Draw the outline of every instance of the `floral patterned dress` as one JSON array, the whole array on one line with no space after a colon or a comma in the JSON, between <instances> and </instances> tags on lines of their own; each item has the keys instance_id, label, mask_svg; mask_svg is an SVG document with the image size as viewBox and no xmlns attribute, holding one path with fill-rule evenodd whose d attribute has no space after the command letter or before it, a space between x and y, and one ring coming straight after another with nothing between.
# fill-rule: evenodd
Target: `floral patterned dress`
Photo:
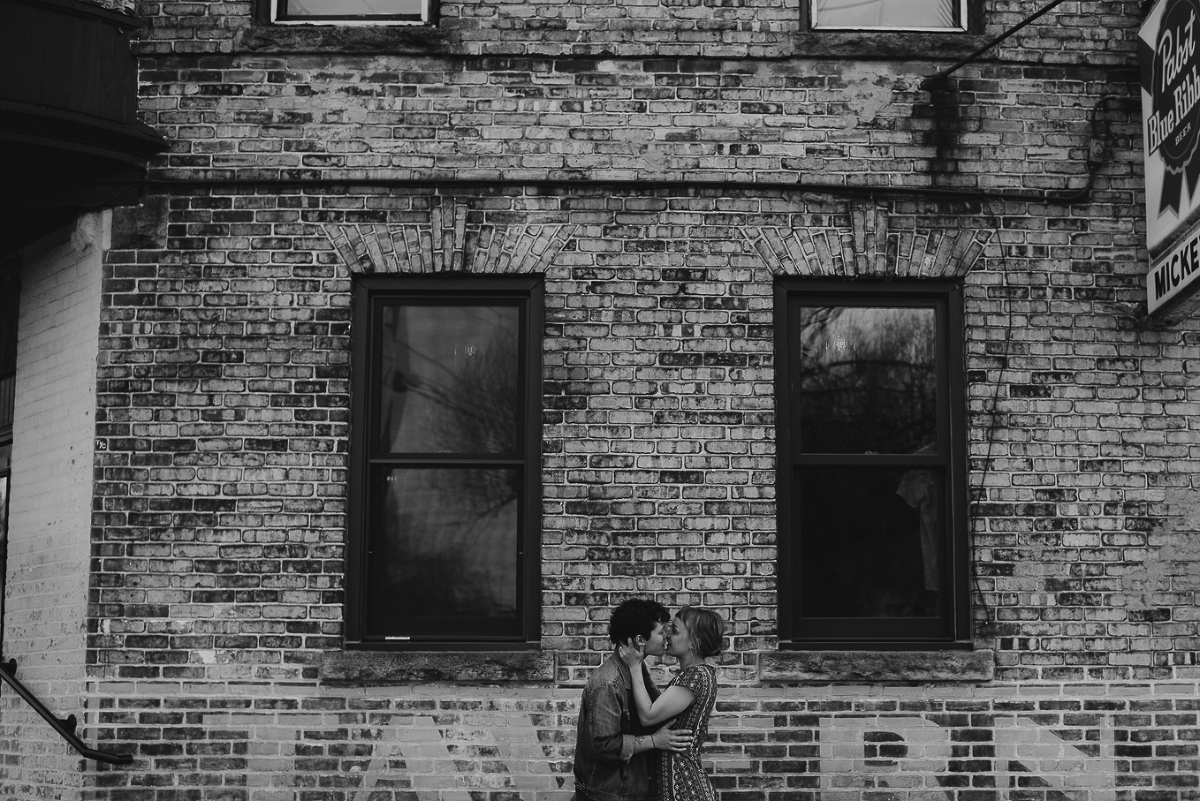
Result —
<instances>
[{"instance_id":1,"label":"floral patterned dress","mask_svg":"<svg viewBox=\"0 0 1200 801\"><path fill-rule=\"evenodd\" d=\"M672 729L690 730L695 737L688 750L681 752L664 752L660 761L659 792L660 801L716 801L715 792L701 764L700 750L707 735L709 719L715 703L717 686L715 668L707 664L698 664L684 670L667 685L690 688L694 695L694 701L668 725Z\"/></svg>"}]
</instances>

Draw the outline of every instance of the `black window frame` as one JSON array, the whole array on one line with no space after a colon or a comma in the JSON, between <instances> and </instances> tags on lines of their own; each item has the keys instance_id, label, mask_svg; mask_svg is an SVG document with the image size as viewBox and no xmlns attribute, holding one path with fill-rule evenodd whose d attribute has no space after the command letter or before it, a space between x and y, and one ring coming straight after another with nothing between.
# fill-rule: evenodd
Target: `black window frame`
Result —
<instances>
[{"instance_id":1,"label":"black window frame","mask_svg":"<svg viewBox=\"0 0 1200 801\"><path fill-rule=\"evenodd\" d=\"M779 648L795 650L943 650L971 648L970 619L965 340L962 289L958 283L946 281L834 280L783 278L776 281L774 305L775 316L777 427L777 469ZM797 467L844 466L906 466L919 464L936 465L946 470L947 497L943 509L946 532L941 575L950 602L936 626L892 625L899 618L804 618L799 607L800 591L799 546L794 542L799 506L792 494ZM899 305L931 306L936 309L938 364L938 443L946 449L939 457L887 454L804 454L797 446L796 406L800 398L790 385L798 353L789 340L796 325L796 311L801 305L818 306L840 305L893 307ZM893 633L884 635L879 632L890 627Z\"/></svg>"},{"instance_id":2,"label":"black window frame","mask_svg":"<svg viewBox=\"0 0 1200 801\"><path fill-rule=\"evenodd\" d=\"M960 0L961 13L966 15L960 28L933 29L921 28L869 28L847 27L819 27L815 25L814 0L803 0L800 4L801 30L822 34L868 33L884 35L895 33L900 34L910 34L915 33L943 36L952 36L970 34L979 34L983 32L983 0Z\"/></svg>"},{"instance_id":3,"label":"black window frame","mask_svg":"<svg viewBox=\"0 0 1200 801\"><path fill-rule=\"evenodd\" d=\"M541 496L543 280L540 276L484 277L467 275L424 277L390 275L386 276L355 276L352 287L352 385L348 523L345 583L345 646L349 649L394 650L510 650L540 647L540 551L542 524ZM366 577L364 566L368 551L371 468L382 465L437 466L514 465L514 459L499 455L373 453L370 432L377 430L376 403L381 371L373 368L380 348L378 319L384 304L411 301L422 303L502 302L520 307L520 371L518 382L525 396L518 437L523 451L520 462L522 486L518 516L518 605L519 633L487 636L447 636L417 632L373 634L366 631Z\"/></svg>"},{"instance_id":4,"label":"black window frame","mask_svg":"<svg viewBox=\"0 0 1200 801\"><path fill-rule=\"evenodd\" d=\"M284 25L362 25L434 26L438 23L440 0L421 0L426 11L421 15L360 14L356 15L292 15L287 12L287 0L257 0L257 18L260 23Z\"/></svg>"}]
</instances>

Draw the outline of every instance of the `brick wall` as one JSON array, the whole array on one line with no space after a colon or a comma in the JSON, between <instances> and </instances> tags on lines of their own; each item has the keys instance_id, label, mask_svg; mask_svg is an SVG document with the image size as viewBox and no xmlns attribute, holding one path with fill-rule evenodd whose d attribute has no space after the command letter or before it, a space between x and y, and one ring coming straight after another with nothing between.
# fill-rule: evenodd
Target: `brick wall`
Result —
<instances>
[{"instance_id":1,"label":"brick wall","mask_svg":"<svg viewBox=\"0 0 1200 801\"><path fill-rule=\"evenodd\" d=\"M1127 148L1138 121L1129 119L1131 87L1118 72L1088 66L994 65L961 80L956 91L925 92L920 84L933 70L930 64L758 59L734 61L706 58L564 59L466 56L438 58L260 54L248 51L225 59L156 55L142 59L142 78L158 90L142 100L143 116L171 141L171 149L153 173L164 180L527 180L740 181L800 183L817 190L833 185L1045 191L1081 189L1085 184L1087 146L1097 131L1091 119L1109 126L1118 146L1109 179L1129 174L1137 152ZM1106 183L1106 202L1135 213L1141 205L1120 181Z\"/></svg>"},{"instance_id":2,"label":"brick wall","mask_svg":"<svg viewBox=\"0 0 1200 801\"><path fill-rule=\"evenodd\" d=\"M1140 266L1120 256L1133 241L1053 232L1091 224L1061 208L1015 216L996 202L952 213L901 202L803 200L733 192L520 195L174 194L170 216L206 235L187 250L112 251L111 332L142 331L143 339L107 340L100 385L130 389L111 394L100 428L107 460L134 463L128 437L147 437L133 482L157 499L154 516L135 516L116 480L101 530L107 563L97 618L140 622L136 634L111 629L94 640L103 735L138 747L132 775L105 774L105 784L127 792L144 776L171 777L170 792L247 779L235 798L420 797L567 798L577 688L604 653L603 609L628 592L718 607L734 625L710 759L724 798L847 798L885 787L897 798L954 797L1117 799L1119 787L1147 798L1184 799L1194 785L1196 720L1194 507L1184 415L1166 419L1138 406L1188 381L1168 360L1191 345L1187 331L1147 329L1130 314L1142 293ZM415 682L349 689L324 675L340 634L347 281L353 272L428 272L455 263L493 272L537 272L546 275L543 646L554 658L555 682L460 685ZM771 287L775 275L959 276L967 286L974 542L975 645L995 653L995 680L905 685L760 680L760 657L775 650ZM158 410L128 424L138 392ZM149 420L170 418L179 426L155 441ZM157 380L130 386L133 359ZM449 243L401 255L397 242ZM238 225L263 229L238 249ZM1138 371L1115 354L1141 353Z\"/></svg>"},{"instance_id":3,"label":"brick wall","mask_svg":"<svg viewBox=\"0 0 1200 801\"><path fill-rule=\"evenodd\" d=\"M1196 798L1200 560L1194 456L1195 334L1185 325L1158 327L1143 319L1145 255L1134 42L1137 3L1067 4L931 93L921 80L980 39L826 36L799 31L797 2L733 3L444 3L438 31L282 31L253 24L249 3L140 4L152 27L140 40L143 117L173 142L152 168L150 195L106 255L100 330L88 673L98 741L136 755L133 768L92 773L85 796L97 799L568 799L578 688L604 654L605 609L630 592L716 607L734 624L708 760L723 799L1045 799L1179 801ZM349 400L349 285L355 272L535 272L545 277L542 644L549 676L357 685L332 669L340 654ZM965 287L974 645L989 671L913 673L893 654L890 680L809 678L778 670L772 283L779 275L957 279ZM1025 4L987 2L991 34L1020 19Z\"/></svg>"},{"instance_id":4,"label":"brick wall","mask_svg":"<svg viewBox=\"0 0 1200 801\"><path fill-rule=\"evenodd\" d=\"M26 253L20 266L21 290L13 448L4 608L3 657L17 660L17 677L59 717L75 714L83 719L85 700L86 626L96 402L96 360L100 307L101 259L108 242L108 214L88 214L40 251ZM6 687L3 696L0 736L6 764L0 775L0 797L71 798L82 784L81 760L25 702Z\"/></svg>"},{"instance_id":5,"label":"brick wall","mask_svg":"<svg viewBox=\"0 0 1200 801\"><path fill-rule=\"evenodd\" d=\"M327 31L319 36L298 26L280 30L254 23L255 0L219 0L205 3L137 2L137 13L154 24L140 48L142 53L223 54L250 51L270 52L310 51L321 38L336 42L336 54L417 52L423 55L483 55L644 56L725 58L768 57L800 58L849 54L851 58L904 57L917 60L967 53L1024 20L1035 10L1019 0L987 0L983 29L965 45L936 35L909 34L882 38L824 32L816 35L801 28L801 0L723 0L638 2L525 0L441 0L436 30ZM1072 3L1030 25L995 51L1004 59L1052 64L1125 65L1135 38L1140 12L1137 0L1107 0L1082 5Z\"/></svg>"},{"instance_id":6,"label":"brick wall","mask_svg":"<svg viewBox=\"0 0 1200 801\"><path fill-rule=\"evenodd\" d=\"M871 688L862 686L722 689L712 721L706 764L722 799L857 800L864 799L1072 799L1106 801L1128 798L1183 799L1195 796L1195 686L1095 685L1044 684L979 691L971 687ZM417 685L321 693L278 688L268 696L246 684L215 696L186 683L108 684L110 719L123 722L142 741L137 768L130 773L104 772L88 797L131 799L195 797L274 801L278 799L514 799L566 801L572 797L571 761L578 690Z\"/></svg>"}]
</instances>

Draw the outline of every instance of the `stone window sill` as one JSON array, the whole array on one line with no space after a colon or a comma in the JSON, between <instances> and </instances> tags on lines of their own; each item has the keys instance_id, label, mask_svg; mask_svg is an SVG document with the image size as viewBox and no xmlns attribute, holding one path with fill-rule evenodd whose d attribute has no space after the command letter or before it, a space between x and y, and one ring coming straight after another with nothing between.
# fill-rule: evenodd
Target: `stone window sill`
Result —
<instances>
[{"instance_id":1,"label":"stone window sill","mask_svg":"<svg viewBox=\"0 0 1200 801\"><path fill-rule=\"evenodd\" d=\"M362 685L397 684L417 682L463 682L482 683L505 682L546 682L554 679L554 654L533 650L513 651L342 651L326 653L320 666L320 680L325 683Z\"/></svg>"},{"instance_id":2,"label":"stone window sill","mask_svg":"<svg viewBox=\"0 0 1200 801\"><path fill-rule=\"evenodd\" d=\"M447 33L434 26L369 26L297 25L287 26L255 25L237 32L234 44L234 52L263 53L334 53L342 55L387 53L404 55L421 54L443 54L447 48Z\"/></svg>"},{"instance_id":3,"label":"stone window sill","mask_svg":"<svg viewBox=\"0 0 1200 801\"><path fill-rule=\"evenodd\" d=\"M988 42L989 38L985 36L956 32L939 33L872 31L853 32L835 31L797 33L792 43L794 57L869 59L884 60L917 58L924 60L935 58L956 59L964 57ZM930 72L935 72L938 67L934 65Z\"/></svg>"},{"instance_id":4,"label":"stone window sill","mask_svg":"<svg viewBox=\"0 0 1200 801\"><path fill-rule=\"evenodd\" d=\"M988 682L993 679L995 666L994 652L990 650L966 651L784 651L760 654L757 679L763 684L812 683L885 683Z\"/></svg>"},{"instance_id":5,"label":"stone window sill","mask_svg":"<svg viewBox=\"0 0 1200 801\"><path fill-rule=\"evenodd\" d=\"M461 32L448 27L430 26L392 26L278 25L256 24L237 32L233 46L234 53L298 53L440 55L465 52L471 46L461 41ZM746 43L756 53L774 58L783 57L824 59L883 60L936 58L954 60L965 56L988 41L987 37L965 33L924 33L875 31L863 32L821 31L772 35L757 43L752 34ZM513 45L510 55L536 55L541 51L553 52L559 57L601 58L613 56L614 43L604 31L581 29L572 45L570 54L557 52L554 43L540 42L540 31L506 31ZM640 49L646 57L653 56L658 45L647 40ZM627 42L616 48L632 55L639 53L638 46ZM685 57L704 58L706 51L704 44L697 44L695 52Z\"/></svg>"}]
</instances>

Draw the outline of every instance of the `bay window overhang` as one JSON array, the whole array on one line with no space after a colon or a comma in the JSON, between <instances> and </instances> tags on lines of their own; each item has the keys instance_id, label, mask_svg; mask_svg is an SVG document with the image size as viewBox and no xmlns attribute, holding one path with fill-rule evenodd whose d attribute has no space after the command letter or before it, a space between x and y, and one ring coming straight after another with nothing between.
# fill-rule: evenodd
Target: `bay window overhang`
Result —
<instances>
[{"instance_id":1,"label":"bay window overhang","mask_svg":"<svg viewBox=\"0 0 1200 801\"><path fill-rule=\"evenodd\" d=\"M137 62L130 49L130 36L145 24L131 16L78 0L0 0L0 133L0 166L5 176L0 225L4 237L0 252L9 252L86 211L135 201L147 159L166 148L165 139L137 119Z\"/></svg>"}]
</instances>

